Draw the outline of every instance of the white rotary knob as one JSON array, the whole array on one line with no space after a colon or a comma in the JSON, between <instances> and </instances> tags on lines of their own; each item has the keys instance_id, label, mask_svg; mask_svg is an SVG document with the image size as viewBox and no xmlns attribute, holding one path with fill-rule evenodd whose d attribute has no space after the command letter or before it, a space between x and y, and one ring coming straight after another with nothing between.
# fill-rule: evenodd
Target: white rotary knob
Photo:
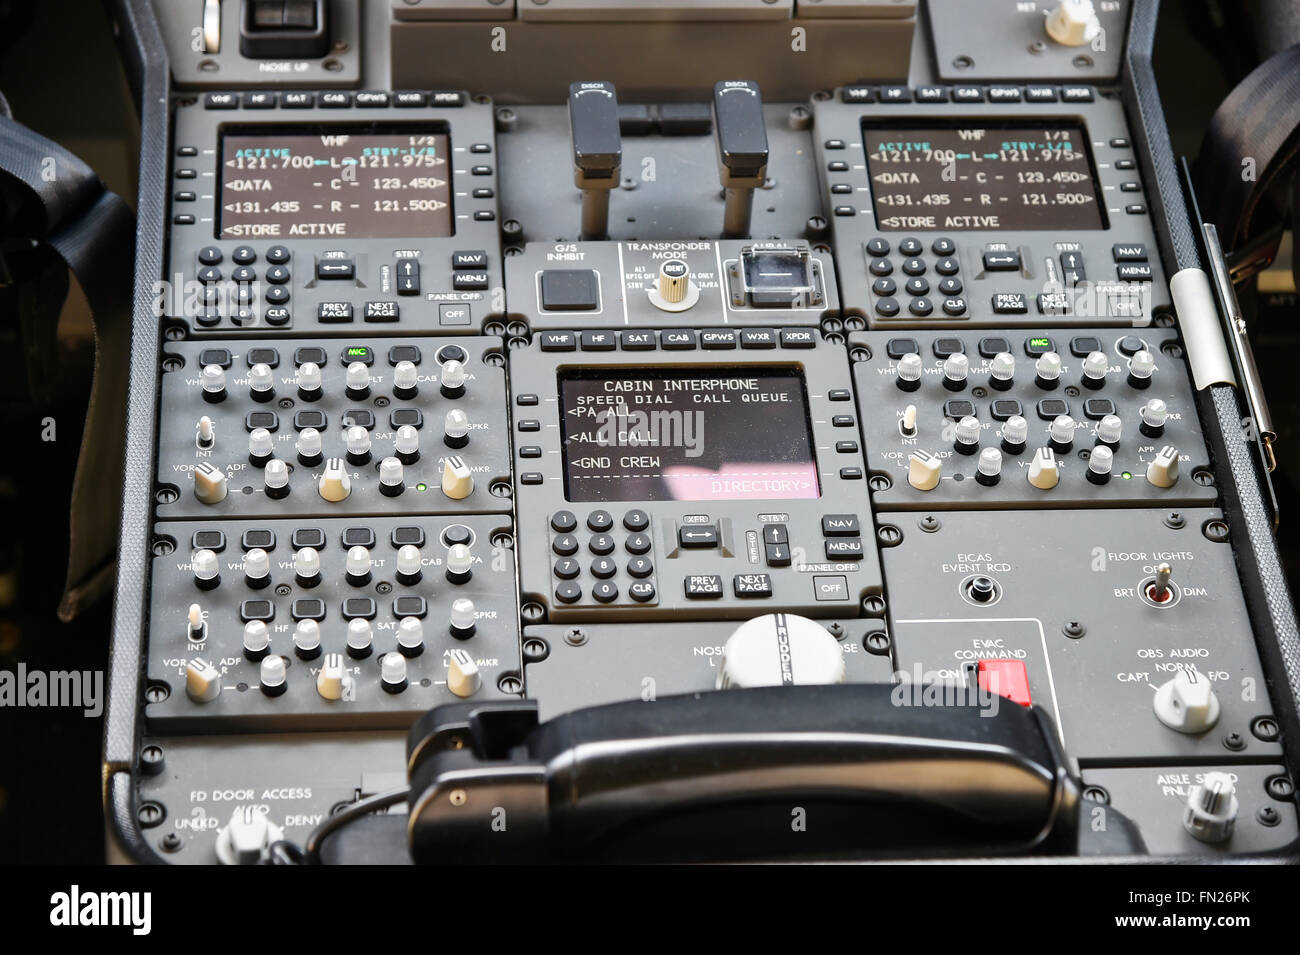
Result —
<instances>
[{"instance_id":1,"label":"white rotary knob","mask_svg":"<svg viewBox=\"0 0 1300 955\"><path fill-rule=\"evenodd\" d=\"M788 614L768 614L748 620L735 631L724 646L723 657L717 680L717 689L794 685L824 685L844 682L846 673L843 651L834 637L818 623L805 617Z\"/></svg>"}]
</instances>

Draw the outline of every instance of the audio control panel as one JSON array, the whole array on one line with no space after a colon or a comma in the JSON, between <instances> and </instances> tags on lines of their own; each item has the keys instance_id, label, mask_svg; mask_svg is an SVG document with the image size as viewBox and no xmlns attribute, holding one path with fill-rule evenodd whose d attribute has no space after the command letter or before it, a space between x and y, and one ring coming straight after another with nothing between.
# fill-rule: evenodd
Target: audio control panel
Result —
<instances>
[{"instance_id":1,"label":"audio control panel","mask_svg":"<svg viewBox=\"0 0 1300 955\"><path fill-rule=\"evenodd\" d=\"M410 784L401 740L422 715L445 703L535 705L542 721L625 700L665 708L676 695L741 703L751 688L844 683L889 684L895 705L1033 708L1092 808L1126 815L1154 857L1225 858L1294 846L1292 699L1272 627L1276 567L1253 559L1263 515L1242 508L1241 423L1216 382L1213 301L1170 291L1191 265L1165 211L1183 206L1163 139L1122 41L1080 66L1091 23L1083 2L1024 12L1024 4L876 3L559 4L323 3L313 29L240 25L229 1L204 22L206 51L172 49L190 15L159 1L173 65L165 150L167 203L150 327L137 345L132 381L156 383L156 415L138 417L123 528L115 659L141 662L118 691L107 760L159 814L134 840L167 862L266 862L279 838L301 845L332 811ZM402 861L411 795L386 811ZM1149 14L1124 2L1096 11L1099 25ZM792 24L820 45L789 57ZM326 858L357 856L355 843L336 834ZM966 33L986 39L970 68L950 65L971 54ZM970 856L977 833L932 857ZM712 55L687 57L709 35Z\"/></svg>"},{"instance_id":2,"label":"audio control panel","mask_svg":"<svg viewBox=\"0 0 1300 955\"><path fill-rule=\"evenodd\" d=\"M1181 345L1174 330L1049 329L853 333L849 344L876 509L1103 507L1212 504L1217 493L1200 429Z\"/></svg>"},{"instance_id":3,"label":"audio control panel","mask_svg":"<svg viewBox=\"0 0 1300 955\"><path fill-rule=\"evenodd\" d=\"M401 517L159 523L154 532L151 632L148 672L152 692L147 716L159 732L402 729L421 713L441 702L508 695L520 676L512 530L508 515L458 518Z\"/></svg>"},{"instance_id":4,"label":"audio control panel","mask_svg":"<svg viewBox=\"0 0 1300 955\"><path fill-rule=\"evenodd\" d=\"M504 397L504 357L497 338L479 337L423 339L373 338L318 340L270 339L170 343L164 347L159 452L159 517L278 516L301 515L510 512L509 428Z\"/></svg>"}]
</instances>

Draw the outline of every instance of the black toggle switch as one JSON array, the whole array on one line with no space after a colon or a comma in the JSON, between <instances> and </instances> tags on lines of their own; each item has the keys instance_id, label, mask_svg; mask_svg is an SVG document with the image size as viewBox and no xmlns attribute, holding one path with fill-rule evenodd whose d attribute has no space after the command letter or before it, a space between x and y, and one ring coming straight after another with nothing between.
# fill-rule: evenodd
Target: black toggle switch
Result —
<instances>
[{"instance_id":1,"label":"black toggle switch","mask_svg":"<svg viewBox=\"0 0 1300 955\"><path fill-rule=\"evenodd\" d=\"M744 238L749 236L754 190L765 182L769 151L761 94L757 84L749 81L723 81L715 84L713 100L714 122L719 157L721 181L726 194L726 204L723 236L729 238Z\"/></svg>"},{"instance_id":2,"label":"black toggle switch","mask_svg":"<svg viewBox=\"0 0 1300 955\"><path fill-rule=\"evenodd\" d=\"M328 55L331 45L329 29L327 0L242 0L240 36L240 53L246 58L291 58L316 59Z\"/></svg>"},{"instance_id":3,"label":"black toggle switch","mask_svg":"<svg viewBox=\"0 0 1300 955\"><path fill-rule=\"evenodd\" d=\"M569 90L569 111L574 160L574 183L583 191L582 218L582 239L588 240L605 238L608 227L610 192L619 185L621 177L622 148L618 102L614 84L603 81L572 83Z\"/></svg>"}]
</instances>

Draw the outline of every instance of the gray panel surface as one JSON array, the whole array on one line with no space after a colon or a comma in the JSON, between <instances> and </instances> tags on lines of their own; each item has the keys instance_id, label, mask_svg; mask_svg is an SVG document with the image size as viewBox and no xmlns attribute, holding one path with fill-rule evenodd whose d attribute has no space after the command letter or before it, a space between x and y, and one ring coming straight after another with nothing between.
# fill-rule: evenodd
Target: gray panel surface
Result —
<instances>
[{"instance_id":1,"label":"gray panel surface","mask_svg":"<svg viewBox=\"0 0 1300 955\"><path fill-rule=\"evenodd\" d=\"M1072 82L1095 82L1113 79L1120 71L1129 11L1129 0L1098 0L1094 4L1103 33L1096 40L1077 47L1062 45L1051 39L1044 27L1044 18L1058 5L1050 0L977 0L928 0L927 13L938 72L943 79L953 82L1010 78L1033 80L1057 79Z\"/></svg>"},{"instance_id":2,"label":"gray panel surface","mask_svg":"<svg viewBox=\"0 0 1300 955\"><path fill-rule=\"evenodd\" d=\"M610 198L610 237L614 239L677 240L693 241L717 238L723 230L724 205L715 137L707 132L693 135L622 135L622 183ZM519 223L526 241L540 242L578 239L580 231L580 192L574 184L572 143L566 106L511 106L510 127L498 137L501 161L503 217ZM752 235L758 238L801 238L810 217L821 214L812 141L807 122L807 108L801 105L801 123L791 122L794 105L769 102L763 107L770 154L765 185L754 192ZM695 102L707 103L711 96L712 81L696 95ZM622 103L646 103L645 97L634 97L619 90Z\"/></svg>"},{"instance_id":3,"label":"gray panel surface","mask_svg":"<svg viewBox=\"0 0 1300 955\"><path fill-rule=\"evenodd\" d=\"M789 242L725 240L709 241L530 243L521 254L507 257L507 286L511 315L526 321L531 328L699 328L720 325L745 326L818 325L823 318L839 316L838 296L831 256L801 241ZM741 275L741 258L746 250L794 250L809 255L816 292L815 304L765 307L750 304ZM542 272L553 269L594 270L600 285L599 307L593 310L559 311L546 309L541 292ZM699 291L694 305L684 311L667 311L654 305L649 294L657 290L660 266L666 261L684 261L691 271L690 283Z\"/></svg>"},{"instance_id":4,"label":"gray panel surface","mask_svg":"<svg viewBox=\"0 0 1300 955\"><path fill-rule=\"evenodd\" d=\"M1067 754L1085 767L1159 761L1212 763L1278 759L1279 744L1258 739L1250 730L1251 721L1272 711L1241 594L1235 584L1231 545L1207 541L1201 527L1222 517L1215 509L1181 510L1182 527L1168 527L1164 510L964 513L938 514L938 529L928 533L912 515L887 515L903 533L902 543L882 550L898 665L904 674L964 680L965 667L982 659L1024 661L1034 701L1048 709L1062 732ZM1184 735L1161 724L1153 713L1154 690L1182 668L1193 668L1209 678L1222 707L1217 724L1201 735ZM1139 595L1161 561L1170 563L1179 598L1164 606L1152 606ZM978 574L995 580L997 599L981 605L968 597L963 585ZM1230 750L1222 741L1235 732L1242 747ZM1064 628L1079 623L1086 633L1071 638Z\"/></svg>"},{"instance_id":5,"label":"gray panel surface","mask_svg":"<svg viewBox=\"0 0 1300 955\"><path fill-rule=\"evenodd\" d=\"M139 799L161 806L165 816L157 826L140 830L164 861L180 864L217 864L215 846L218 832L238 808L253 807L282 829L285 837L300 847L335 805L405 785L404 732L364 733L343 732L287 735L147 738L144 744L161 748L164 762L160 774L139 776ZM400 805L391 811L405 812Z\"/></svg>"},{"instance_id":6,"label":"gray panel surface","mask_svg":"<svg viewBox=\"0 0 1300 955\"><path fill-rule=\"evenodd\" d=\"M617 624L594 622L580 626L536 626L524 628L524 641L544 641L547 655L541 661L528 663L525 670L527 697L539 700L543 720L575 709L632 699L650 700L674 694L715 691L724 645L739 624L724 622L641 624ZM890 657L867 652L862 641L865 634L883 632L883 622L867 618L822 622L840 641L846 665L846 682L886 683L891 679Z\"/></svg>"},{"instance_id":7,"label":"gray panel surface","mask_svg":"<svg viewBox=\"0 0 1300 955\"><path fill-rule=\"evenodd\" d=\"M1213 766L1192 764L1154 768L1088 769L1082 775L1085 786L1101 786L1109 793L1110 804L1138 825L1149 852L1156 854L1221 857L1228 854L1275 852L1293 843L1300 835L1294 802L1275 800L1266 792L1267 780L1286 772L1280 765L1237 765ZM1182 813L1191 790L1211 771L1226 772L1233 776L1240 808L1232 835L1226 842L1214 844L1201 842L1190 835L1182 825ZM1260 813L1272 809L1277 823L1269 826L1261 820Z\"/></svg>"}]
</instances>

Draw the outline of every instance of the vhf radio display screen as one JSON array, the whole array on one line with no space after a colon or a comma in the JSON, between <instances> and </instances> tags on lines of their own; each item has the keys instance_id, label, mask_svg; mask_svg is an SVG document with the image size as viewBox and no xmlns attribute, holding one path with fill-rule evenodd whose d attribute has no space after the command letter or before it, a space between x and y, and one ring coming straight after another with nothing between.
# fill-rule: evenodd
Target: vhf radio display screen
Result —
<instances>
[{"instance_id":1,"label":"vhf radio display screen","mask_svg":"<svg viewBox=\"0 0 1300 955\"><path fill-rule=\"evenodd\" d=\"M375 132L336 127L311 132L226 131L221 138L221 188L216 237L234 239L441 237L453 234L449 137L445 132L421 130Z\"/></svg>"},{"instance_id":2,"label":"vhf radio display screen","mask_svg":"<svg viewBox=\"0 0 1300 955\"><path fill-rule=\"evenodd\" d=\"M864 126L864 140L877 224L881 230L987 231L1002 230L1091 230L1107 228L1085 130L1078 124L1047 125Z\"/></svg>"},{"instance_id":3,"label":"vhf radio display screen","mask_svg":"<svg viewBox=\"0 0 1300 955\"><path fill-rule=\"evenodd\" d=\"M571 501L675 501L770 500L817 498L820 493L804 380L797 368L743 367L732 369L609 369L562 372L559 377L566 498Z\"/></svg>"}]
</instances>

